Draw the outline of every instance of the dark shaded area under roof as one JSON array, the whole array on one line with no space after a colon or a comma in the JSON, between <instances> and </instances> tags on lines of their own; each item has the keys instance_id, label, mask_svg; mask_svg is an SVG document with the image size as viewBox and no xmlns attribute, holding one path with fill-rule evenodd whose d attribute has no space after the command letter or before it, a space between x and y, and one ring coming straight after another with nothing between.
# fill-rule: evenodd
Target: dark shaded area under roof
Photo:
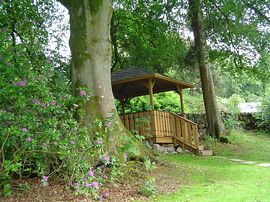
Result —
<instances>
[{"instance_id":1,"label":"dark shaded area under roof","mask_svg":"<svg viewBox=\"0 0 270 202\"><path fill-rule=\"evenodd\" d=\"M164 75L153 72L154 71L145 70L142 68L133 67L126 69L112 73L112 86L114 95L116 99L123 99L135 97L149 94L149 82L152 82L154 84L153 89L153 93L157 93L169 91L174 91L178 92L180 88L181 89L190 88L194 86L192 84L175 79L168 77Z\"/></svg>"}]
</instances>

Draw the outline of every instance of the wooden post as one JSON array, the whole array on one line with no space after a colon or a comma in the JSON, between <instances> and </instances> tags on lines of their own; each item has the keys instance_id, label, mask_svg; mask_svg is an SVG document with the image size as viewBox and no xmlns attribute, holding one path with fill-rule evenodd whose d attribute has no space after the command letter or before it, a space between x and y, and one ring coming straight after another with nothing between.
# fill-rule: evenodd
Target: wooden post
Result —
<instances>
[{"instance_id":1,"label":"wooden post","mask_svg":"<svg viewBox=\"0 0 270 202\"><path fill-rule=\"evenodd\" d=\"M149 95L150 101L151 110L154 110L154 106L153 95L153 88L155 83L156 82L151 79L149 79L148 82Z\"/></svg>"},{"instance_id":2,"label":"wooden post","mask_svg":"<svg viewBox=\"0 0 270 202\"><path fill-rule=\"evenodd\" d=\"M184 111L184 107L183 96L182 87L181 89L178 85L177 87L177 91L180 96L180 111L182 116L185 117Z\"/></svg>"},{"instance_id":3,"label":"wooden post","mask_svg":"<svg viewBox=\"0 0 270 202\"><path fill-rule=\"evenodd\" d=\"M184 106L183 97L182 88L180 91L180 98L181 112L184 117Z\"/></svg>"},{"instance_id":4,"label":"wooden post","mask_svg":"<svg viewBox=\"0 0 270 202\"><path fill-rule=\"evenodd\" d=\"M151 140L154 144L156 141L156 127L155 116L155 112L156 111L152 110L150 112L149 110L150 115L150 119L151 133L151 137L152 135Z\"/></svg>"},{"instance_id":5,"label":"wooden post","mask_svg":"<svg viewBox=\"0 0 270 202\"><path fill-rule=\"evenodd\" d=\"M155 82L155 80L150 79L149 78L148 83L144 83L144 85L148 88L149 92L149 97L151 108L150 114L151 124L151 135L153 136L152 140L155 144L156 140L156 120L155 122L156 117L154 109L153 93L153 89Z\"/></svg>"},{"instance_id":6,"label":"wooden post","mask_svg":"<svg viewBox=\"0 0 270 202\"><path fill-rule=\"evenodd\" d=\"M125 98L121 98L120 100L119 98L121 105L122 109L122 113L125 114L125 109L126 99Z\"/></svg>"}]
</instances>

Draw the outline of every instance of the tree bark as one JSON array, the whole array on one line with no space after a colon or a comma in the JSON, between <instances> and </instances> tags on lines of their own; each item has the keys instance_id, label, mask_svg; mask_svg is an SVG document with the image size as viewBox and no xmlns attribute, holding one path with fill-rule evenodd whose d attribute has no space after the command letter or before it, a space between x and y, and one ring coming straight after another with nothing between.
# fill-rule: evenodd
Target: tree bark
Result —
<instances>
[{"instance_id":1,"label":"tree bark","mask_svg":"<svg viewBox=\"0 0 270 202\"><path fill-rule=\"evenodd\" d=\"M209 60L209 55L207 46L206 42L206 38L204 26L203 21L203 16L201 8L201 4L200 0L189 0L189 10L191 15L192 21L192 28L194 36L196 50L196 54L200 71L200 75L202 87L204 102L206 113L208 125L208 133L212 136L218 138L224 133L224 127L219 111L216 100L214 86Z\"/></svg>"},{"instance_id":2,"label":"tree bark","mask_svg":"<svg viewBox=\"0 0 270 202\"><path fill-rule=\"evenodd\" d=\"M92 117L99 115L103 118L111 116L112 111L115 110L114 101L111 84L111 76L110 72L111 66L111 55L110 24L112 12L112 4L111 0L100 0L96 1L92 0L78 0L74 1L70 1L69 7L70 19L70 30L71 34L70 39L70 45L72 57L72 74L73 92L76 96L79 93L78 88L83 87L89 88L95 100L90 106L85 106L86 114L85 118L87 122L92 120Z\"/></svg>"},{"instance_id":3,"label":"tree bark","mask_svg":"<svg viewBox=\"0 0 270 202\"><path fill-rule=\"evenodd\" d=\"M94 120L99 119L104 120L113 117L112 124L113 131L111 135L107 137L108 145L108 150L111 152L116 152L117 139L120 132L118 131L125 129L116 111L111 84L111 50L110 27L112 12L112 0L58 0L69 10L70 18L70 39L69 43L72 57L72 87L74 96L79 96L80 92L80 88L86 88L90 90L92 99L79 107L85 111L84 115L80 119L81 124L88 127Z\"/></svg>"},{"instance_id":4,"label":"tree bark","mask_svg":"<svg viewBox=\"0 0 270 202\"><path fill-rule=\"evenodd\" d=\"M107 134L106 139L108 152L116 154L121 158L122 152L118 152L117 148L126 144L121 138L121 136L130 135L122 123L116 111L114 103L114 97L112 92L111 79L111 59L112 53L111 48L110 27L112 12L112 0L57 0L61 3L69 10L70 18L70 46L72 58L72 79L73 93L75 96L79 96L80 91L79 89L83 87L90 89L93 100L90 101L79 107L84 109L85 113L83 117L80 121L85 127L89 126L94 120L99 119L104 120L108 118L111 118L110 134ZM139 155L144 155L148 152L142 144L138 142L137 147L139 151Z\"/></svg>"}]
</instances>

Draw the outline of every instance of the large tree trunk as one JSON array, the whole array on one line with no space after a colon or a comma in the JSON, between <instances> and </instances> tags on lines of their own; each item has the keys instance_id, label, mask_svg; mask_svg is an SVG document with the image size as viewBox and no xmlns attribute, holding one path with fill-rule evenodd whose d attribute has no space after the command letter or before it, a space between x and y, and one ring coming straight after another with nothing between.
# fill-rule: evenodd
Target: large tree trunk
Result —
<instances>
[{"instance_id":1,"label":"large tree trunk","mask_svg":"<svg viewBox=\"0 0 270 202\"><path fill-rule=\"evenodd\" d=\"M84 109L85 113L83 117L79 120L83 125L87 126L95 120L100 119L104 120L107 118L111 118L110 134L107 134L107 149L110 153L114 153L121 157L121 151L119 154L117 148L127 143L120 136L130 135L122 123L116 111L111 84L111 59L112 55L110 33L110 25L112 14L112 0L57 0L60 2L69 10L70 18L70 46L72 57L72 76L73 92L75 96L79 96L79 88L85 87L90 89L92 98L94 99L79 107ZM136 145L138 150L138 155L150 154L148 152L142 144L138 142Z\"/></svg>"},{"instance_id":2,"label":"large tree trunk","mask_svg":"<svg viewBox=\"0 0 270 202\"><path fill-rule=\"evenodd\" d=\"M192 26L194 37L196 50L196 54L198 61L200 72L201 81L204 101L208 125L208 133L212 136L218 138L224 133L224 128L218 108L215 95L214 86L209 60L209 55L206 42L206 38L205 33L203 21L203 16L200 4L200 0L189 0L189 8L192 19Z\"/></svg>"},{"instance_id":3,"label":"large tree trunk","mask_svg":"<svg viewBox=\"0 0 270 202\"><path fill-rule=\"evenodd\" d=\"M112 4L111 0L100 0L96 1L90 0L78 0L74 1L70 1L69 9L70 17L70 30L71 34L70 39L70 45L72 57L72 75L73 91L76 96L79 93L77 89L80 87L86 87L90 89L95 98L95 102L92 102L93 108L91 105L86 106L86 115L84 118L87 122L90 121L98 115L104 118L110 116L113 109L115 109L111 85L111 76L110 72L111 66L111 55L110 26L112 11Z\"/></svg>"},{"instance_id":4,"label":"large tree trunk","mask_svg":"<svg viewBox=\"0 0 270 202\"><path fill-rule=\"evenodd\" d=\"M104 120L113 117L112 124L112 134L108 138L108 150L112 152L116 152L116 148L119 143L119 130L126 131L116 112L111 84L111 50L110 27L112 12L112 0L58 0L69 10L70 18L70 46L72 58L72 80L73 94L78 97L80 93L80 88L88 88L93 99L79 107L85 110L83 117L80 117L80 122L85 126L89 126L94 120L99 119Z\"/></svg>"}]
</instances>

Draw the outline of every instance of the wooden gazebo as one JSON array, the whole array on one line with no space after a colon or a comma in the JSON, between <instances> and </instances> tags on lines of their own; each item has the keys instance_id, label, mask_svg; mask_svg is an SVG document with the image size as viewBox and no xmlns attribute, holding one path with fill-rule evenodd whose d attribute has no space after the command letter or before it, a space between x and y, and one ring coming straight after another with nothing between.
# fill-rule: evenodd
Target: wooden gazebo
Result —
<instances>
[{"instance_id":1,"label":"wooden gazebo","mask_svg":"<svg viewBox=\"0 0 270 202\"><path fill-rule=\"evenodd\" d=\"M140 68L132 67L116 72L112 73L112 85L114 97L120 101L122 106L122 113L120 116L123 123L128 130L136 130L142 135L146 135L150 133L151 137L149 140L155 143L172 143L177 144L185 148L190 150L194 153L199 154L203 154L203 146L200 145L197 124L189 120L184 117L184 106L182 89L194 87L192 84L168 77L164 75ZM153 95L156 93L165 92L167 91L174 91L178 93L180 97L180 115L171 112L159 111L154 109ZM151 110L133 113L125 114L125 103L127 99L145 95L149 95ZM150 121L150 126L139 124L138 120L142 118L146 118ZM145 129L150 127L150 131Z\"/></svg>"}]
</instances>

